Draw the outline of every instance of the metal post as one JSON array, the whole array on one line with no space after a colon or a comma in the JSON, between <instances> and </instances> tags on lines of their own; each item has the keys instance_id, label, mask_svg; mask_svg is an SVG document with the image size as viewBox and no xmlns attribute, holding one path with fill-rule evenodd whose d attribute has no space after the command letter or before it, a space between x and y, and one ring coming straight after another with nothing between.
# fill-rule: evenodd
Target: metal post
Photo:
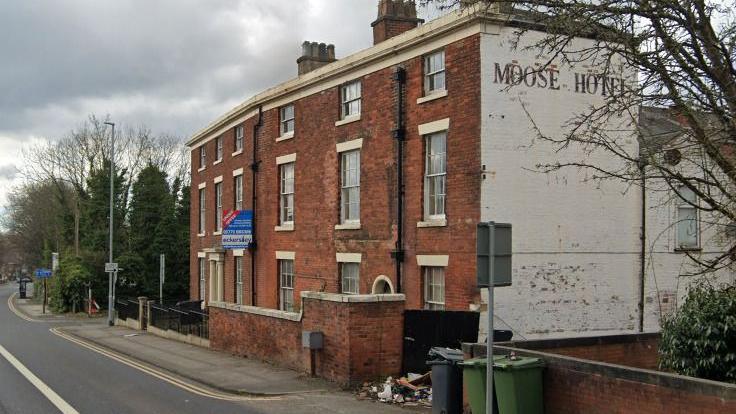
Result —
<instances>
[{"instance_id":1,"label":"metal post","mask_svg":"<svg viewBox=\"0 0 736 414\"><path fill-rule=\"evenodd\" d=\"M115 124L111 122L105 122L106 125L110 125L112 129L110 152L110 194L109 233L109 263L113 263L113 232L114 204L114 152L115 130ZM108 325L113 326L114 322L113 318L114 306L114 295L113 291L114 287L114 271L109 271L108 308Z\"/></svg>"},{"instance_id":2,"label":"metal post","mask_svg":"<svg viewBox=\"0 0 736 414\"><path fill-rule=\"evenodd\" d=\"M163 285L165 281L165 256L164 254L160 254L160 294L159 299L162 304L163 302Z\"/></svg>"},{"instance_id":3,"label":"metal post","mask_svg":"<svg viewBox=\"0 0 736 414\"><path fill-rule=\"evenodd\" d=\"M489 228L489 252L488 269L489 281L488 292L487 315L487 327L488 331L487 336L487 370L486 409L486 414L494 414L493 401L493 343L494 329L493 325L494 287L494 255L495 223L491 222Z\"/></svg>"}]
</instances>

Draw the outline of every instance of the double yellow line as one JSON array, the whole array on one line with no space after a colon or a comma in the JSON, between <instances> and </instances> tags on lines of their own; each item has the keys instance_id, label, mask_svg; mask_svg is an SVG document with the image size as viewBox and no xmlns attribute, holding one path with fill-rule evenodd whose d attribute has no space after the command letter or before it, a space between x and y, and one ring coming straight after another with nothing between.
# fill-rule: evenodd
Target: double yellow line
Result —
<instances>
[{"instance_id":1,"label":"double yellow line","mask_svg":"<svg viewBox=\"0 0 736 414\"><path fill-rule=\"evenodd\" d=\"M9 296L7 303L9 308L15 315L24 320L30 322L44 322L40 320L33 319L26 315L22 312L17 309L14 304L14 299L18 292L14 292L13 294Z\"/></svg>"},{"instance_id":2,"label":"double yellow line","mask_svg":"<svg viewBox=\"0 0 736 414\"><path fill-rule=\"evenodd\" d=\"M176 377L150 367L104 348L83 340L64 332L57 328L51 328L50 332L62 338L112 359L164 381L175 386L200 396L227 401L252 401L256 400L261 401L278 400L283 399L280 397L264 397L244 396L229 394L212 390L186 382Z\"/></svg>"}]
</instances>

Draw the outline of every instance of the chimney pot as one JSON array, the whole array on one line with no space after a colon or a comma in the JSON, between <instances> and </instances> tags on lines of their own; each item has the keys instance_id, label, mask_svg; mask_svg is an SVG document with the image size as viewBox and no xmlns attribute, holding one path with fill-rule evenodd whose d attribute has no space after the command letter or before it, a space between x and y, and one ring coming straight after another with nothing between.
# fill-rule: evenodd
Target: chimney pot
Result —
<instances>
[{"instance_id":1,"label":"chimney pot","mask_svg":"<svg viewBox=\"0 0 736 414\"><path fill-rule=\"evenodd\" d=\"M334 45L316 42L304 41L302 44L302 55L297 59L298 71L298 76L307 73L332 62L336 61L334 49Z\"/></svg>"}]
</instances>

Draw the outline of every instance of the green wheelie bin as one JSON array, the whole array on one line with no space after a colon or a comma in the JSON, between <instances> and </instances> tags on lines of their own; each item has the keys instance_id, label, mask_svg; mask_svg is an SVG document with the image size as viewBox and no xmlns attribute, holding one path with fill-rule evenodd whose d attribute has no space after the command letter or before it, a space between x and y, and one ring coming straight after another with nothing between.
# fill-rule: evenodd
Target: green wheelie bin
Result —
<instances>
[{"instance_id":1,"label":"green wheelie bin","mask_svg":"<svg viewBox=\"0 0 736 414\"><path fill-rule=\"evenodd\" d=\"M494 401L497 405L496 414L543 414L543 407L542 370L544 366L543 361L539 358L494 356ZM462 362L463 370L463 376L470 405L473 414L484 414L486 407L486 358L476 358Z\"/></svg>"}]
</instances>

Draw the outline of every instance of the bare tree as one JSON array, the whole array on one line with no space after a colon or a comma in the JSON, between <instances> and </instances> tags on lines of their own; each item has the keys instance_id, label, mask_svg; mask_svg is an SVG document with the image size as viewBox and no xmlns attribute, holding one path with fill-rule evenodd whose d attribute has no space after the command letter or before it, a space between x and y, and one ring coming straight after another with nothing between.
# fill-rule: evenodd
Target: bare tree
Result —
<instances>
[{"instance_id":1,"label":"bare tree","mask_svg":"<svg viewBox=\"0 0 736 414\"><path fill-rule=\"evenodd\" d=\"M536 128L538 139L557 146L560 153L570 146L582 146L587 154L601 151L621 161L613 168L588 157L537 165L540 172L550 172L565 168L590 169L592 178L602 180L622 180L635 185L647 183L649 190L660 191L700 211L706 223L713 228L724 248L724 253L708 257L692 252L688 254L702 272L711 272L730 265L736 260L736 203L736 123L733 118L736 111L736 22L732 3L696 0L625 1L553 0L512 1L482 0L420 0L421 5L431 4L443 8L468 8L468 12L484 12L513 23L519 40L530 30L542 31L546 34L532 45L516 46L534 50L547 61L537 71L545 71L552 62L573 65L586 64L597 69L586 81L589 87L611 91L586 111L571 118L563 134L552 134L542 128ZM639 134L639 151L630 151L619 141L621 134L608 133L622 113L640 121L631 125ZM609 83L609 74L621 60L634 74L633 81L622 84ZM580 38L593 39L590 43L575 42ZM511 83L521 83L523 79L514 79ZM534 113L528 116L534 123Z\"/></svg>"}]
</instances>

